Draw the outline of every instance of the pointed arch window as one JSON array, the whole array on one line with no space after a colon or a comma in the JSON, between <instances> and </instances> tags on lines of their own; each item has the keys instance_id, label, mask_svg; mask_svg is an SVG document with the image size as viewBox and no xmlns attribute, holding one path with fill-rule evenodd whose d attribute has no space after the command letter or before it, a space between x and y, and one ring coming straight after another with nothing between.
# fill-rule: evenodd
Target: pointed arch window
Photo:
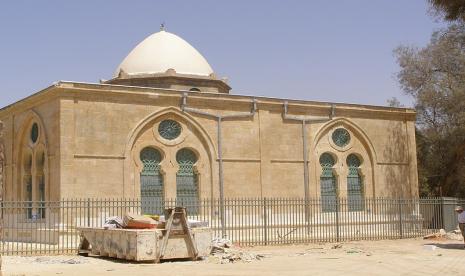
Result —
<instances>
[{"instance_id":1,"label":"pointed arch window","mask_svg":"<svg viewBox=\"0 0 465 276\"><path fill-rule=\"evenodd\" d=\"M187 148L183 148L178 151L176 155L176 159L179 165L179 169L176 176L177 203L185 207L190 215L198 214L198 203L199 199L198 188L198 176L194 169L194 166L197 161L197 157L195 153L191 150Z\"/></svg>"},{"instance_id":2,"label":"pointed arch window","mask_svg":"<svg viewBox=\"0 0 465 276\"><path fill-rule=\"evenodd\" d=\"M21 176L19 181L21 189L19 197L23 200L27 202L26 211L26 218L35 220L40 219L45 219L46 215L46 194L48 181L47 176L48 169L47 162L47 152L45 136L42 127L37 121L33 120L28 126L26 132L23 137L20 144L22 149L18 158L21 165L18 172Z\"/></svg>"},{"instance_id":3,"label":"pointed arch window","mask_svg":"<svg viewBox=\"0 0 465 276\"><path fill-rule=\"evenodd\" d=\"M329 153L323 153L320 157L319 161L322 169L322 173L320 177L320 184L321 204L323 212L332 212L336 211L337 189L336 182L336 178L334 174L333 167L335 164L335 160L333 156Z\"/></svg>"},{"instance_id":4,"label":"pointed arch window","mask_svg":"<svg viewBox=\"0 0 465 276\"><path fill-rule=\"evenodd\" d=\"M45 218L45 183L45 172L44 168L45 162L45 153L42 151L38 151L37 153L36 151L35 169L36 173L35 177L36 183L37 198L39 202L39 205L37 211L37 218L41 218L41 219Z\"/></svg>"},{"instance_id":5,"label":"pointed arch window","mask_svg":"<svg viewBox=\"0 0 465 276\"><path fill-rule=\"evenodd\" d=\"M27 207L26 214L27 218L30 219L33 217L33 208L32 204L33 200L33 196L32 169L32 153L28 151L24 156L23 159L24 164L23 165L23 183L25 190L24 197L27 203Z\"/></svg>"},{"instance_id":6,"label":"pointed arch window","mask_svg":"<svg viewBox=\"0 0 465 276\"><path fill-rule=\"evenodd\" d=\"M361 164L361 160L358 156L354 154L350 154L347 158L346 162L348 167L347 187L348 211L361 211L365 209L364 200L364 192L362 178L360 174L359 168Z\"/></svg>"},{"instance_id":7,"label":"pointed arch window","mask_svg":"<svg viewBox=\"0 0 465 276\"><path fill-rule=\"evenodd\" d=\"M162 213L163 209L164 192L163 177L161 173L160 164L162 157L161 153L157 150L151 147L145 147L140 153L140 159L143 165L140 175L141 204L142 213L147 214Z\"/></svg>"}]
</instances>

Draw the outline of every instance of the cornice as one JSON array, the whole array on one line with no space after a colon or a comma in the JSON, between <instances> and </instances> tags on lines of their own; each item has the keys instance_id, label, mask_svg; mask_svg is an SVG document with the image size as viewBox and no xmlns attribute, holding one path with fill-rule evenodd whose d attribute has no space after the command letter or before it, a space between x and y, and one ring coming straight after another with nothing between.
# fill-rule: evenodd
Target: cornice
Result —
<instances>
[{"instance_id":1,"label":"cornice","mask_svg":"<svg viewBox=\"0 0 465 276\"><path fill-rule=\"evenodd\" d=\"M324 113L329 112L331 106L335 106L336 113L336 117L346 116L366 118L395 119L400 120L415 121L416 113L414 109L408 108L399 108L369 105L342 103L321 102L289 99L285 99L257 96L218 93L204 92L194 92L182 90L141 87L107 84L88 83L60 81L32 95L17 102L0 109L0 117L2 117L7 113L25 109L29 106L33 106L42 101L50 100L51 96L68 97L79 97L79 95L91 95L96 96L96 92L101 97L121 95L126 95L132 98L137 95L146 98L157 99L161 97L173 97L180 98L184 93L188 93L189 99L211 101L236 104L245 103L249 104L252 99L257 100L258 110L263 109L278 110L282 107L284 102L287 101L290 107L290 112L297 112L303 114L310 112Z\"/></svg>"}]
</instances>

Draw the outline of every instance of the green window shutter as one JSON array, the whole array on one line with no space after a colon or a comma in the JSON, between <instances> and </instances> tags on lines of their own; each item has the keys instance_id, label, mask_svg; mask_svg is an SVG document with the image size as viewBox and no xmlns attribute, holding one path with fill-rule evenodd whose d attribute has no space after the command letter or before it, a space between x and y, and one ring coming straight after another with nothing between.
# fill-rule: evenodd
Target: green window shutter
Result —
<instances>
[{"instance_id":1,"label":"green window shutter","mask_svg":"<svg viewBox=\"0 0 465 276\"><path fill-rule=\"evenodd\" d=\"M162 156L158 150L150 147L145 147L140 154L140 159L143 165L143 168L140 174L141 200L141 206L143 214L163 214L164 194L163 177L160 171L160 164Z\"/></svg>"},{"instance_id":2,"label":"green window shutter","mask_svg":"<svg viewBox=\"0 0 465 276\"><path fill-rule=\"evenodd\" d=\"M177 152L176 159L179 165L179 169L176 176L177 201L177 205L185 206L189 215L194 215L198 214L198 203L199 199L198 190L198 177L194 170L194 165L197 161L197 157L193 151L187 148L183 148Z\"/></svg>"},{"instance_id":3,"label":"green window shutter","mask_svg":"<svg viewBox=\"0 0 465 276\"><path fill-rule=\"evenodd\" d=\"M333 166L335 165L335 161L332 155L328 153L323 153L320 157L319 161L322 168L322 173L320 177L320 188L321 202L322 212L332 212L336 211L337 189L335 176L333 170Z\"/></svg>"},{"instance_id":4,"label":"green window shutter","mask_svg":"<svg viewBox=\"0 0 465 276\"><path fill-rule=\"evenodd\" d=\"M362 211L365 209L364 202L364 195L362 179L359 172L359 168L361 164L361 160L354 154L350 154L347 158L348 173L347 180L347 189L348 211Z\"/></svg>"}]
</instances>

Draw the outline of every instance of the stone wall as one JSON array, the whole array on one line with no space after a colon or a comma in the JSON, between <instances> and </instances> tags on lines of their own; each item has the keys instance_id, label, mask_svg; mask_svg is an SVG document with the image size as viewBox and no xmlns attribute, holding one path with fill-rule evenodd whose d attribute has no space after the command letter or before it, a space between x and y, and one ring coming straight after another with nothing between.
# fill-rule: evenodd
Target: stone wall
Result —
<instances>
[{"instance_id":1,"label":"stone wall","mask_svg":"<svg viewBox=\"0 0 465 276\"><path fill-rule=\"evenodd\" d=\"M17 186L13 185L15 158L12 152L21 129L30 120L32 112L41 120L46 133L49 163L49 192L51 197L73 198L86 197L102 198L139 196L141 163L139 157L140 151L148 145L162 151L163 159L160 165L164 180L166 198L174 197L176 193L176 173L179 168L176 159L176 152L183 147L191 148L199 157L195 169L199 175L199 189L201 197L217 197L219 193L217 120L211 117L183 112L180 108L182 92L158 89L87 84L65 83L52 89L39 100L30 99L21 104L0 112L0 118L5 122L6 182L11 199L19 194ZM308 152L309 188L310 196L319 197L321 168L319 158L325 152L332 154L336 160L334 169L340 196L346 196L347 156L354 152L362 161L360 172L364 182L366 196L413 197L418 195L414 126L414 114L413 110L343 104L337 104L335 117L330 121L306 125ZM302 134L302 125L298 122L283 119L283 101L275 99L257 98L258 109L253 117L227 120L222 122L225 197L304 197L304 168ZM221 116L250 112L252 97L202 93L189 93L187 105L198 110ZM330 104L298 101L289 101L289 114L306 117L327 118L330 112ZM159 123L166 118L179 122L182 127L182 135L174 141L166 141L160 138L156 130ZM337 128L344 128L350 133L351 141L346 147L335 146L330 134Z\"/></svg>"},{"instance_id":2,"label":"stone wall","mask_svg":"<svg viewBox=\"0 0 465 276\"><path fill-rule=\"evenodd\" d=\"M63 194L69 196L138 196L140 187L138 178L141 169L138 155L143 146L152 146L163 151L162 169L166 186L165 197L175 196L175 175L178 168L175 158L176 151L183 147L194 148L200 156L197 168L200 175L200 189L202 197L218 196L217 123L214 118L180 111L180 93L165 96L163 92L155 90L158 96L138 95L139 99L129 93L100 97L98 101L92 96L100 92L78 94L72 99L62 99L62 107L73 111L71 117L62 117L63 134L73 140L73 145L62 142L62 147L70 151L62 157L70 162L69 166L62 165L62 180ZM322 153L329 152L335 155L338 161L334 167L340 195L345 197L347 171L346 158L351 153L357 154L363 160L360 169L364 183L366 196L394 196L409 197L417 195L416 164L413 123L398 114L387 116L385 111L379 112L374 107L370 110L354 107L336 106L336 116L332 121L307 125L307 131L310 180L310 196L319 197L319 178L321 170L318 160ZM283 120L281 103L272 101L262 101L258 99L258 112L251 118L222 121L225 197L302 197L304 193L302 127L298 122ZM238 100L215 95L210 98L192 93L187 100L188 106L211 114L224 115L249 112L251 106L251 97ZM184 129L183 139L172 144L163 142L156 131L157 124L166 117L180 122ZM302 116L328 117L329 106L291 105L289 113ZM349 147L341 149L331 143L330 134L337 127L343 127L351 133L352 141Z\"/></svg>"}]
</instances>

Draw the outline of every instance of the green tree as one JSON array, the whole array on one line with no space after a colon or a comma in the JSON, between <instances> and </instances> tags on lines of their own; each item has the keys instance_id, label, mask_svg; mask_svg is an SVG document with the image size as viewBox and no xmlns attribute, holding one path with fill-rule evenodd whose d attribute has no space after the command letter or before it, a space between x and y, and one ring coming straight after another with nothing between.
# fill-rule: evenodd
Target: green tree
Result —
<instances>
[{"instance_id":1,"label":"green tree","mask_svg":"<svg viewBox=\"0 0 465 276\"><path fill-rule=\"evenodd\" d=\"M387 99L387 105L390 107L404 107L396 97L391 97L393 98Z\"/></svg>"},{"instance_id":2,"label":"green tree","mask_svg":"<svg viewBox=\"0 0 465 276\"><path fill-rule=\"evenodd\" d=\"M394 51L401 69L397 76L403 91L413 97L417 114L417 146L420 189L421 195L465 196L465 43L465 23L454 23L445 29L434 33L428 45L423 48L400 46Z\"/></svg>"},{"instance_id":3,"label":"green tree","mask_svg":"<svg viewBox=\"0 0 465 276\"><path fill-rule=\"evenodd\" d=\"M465 21L465 0L427 0L431 5L433 9L433 13L443 18L448 21L459 21L457 20Z\"/></svg>"}]
</instances>

